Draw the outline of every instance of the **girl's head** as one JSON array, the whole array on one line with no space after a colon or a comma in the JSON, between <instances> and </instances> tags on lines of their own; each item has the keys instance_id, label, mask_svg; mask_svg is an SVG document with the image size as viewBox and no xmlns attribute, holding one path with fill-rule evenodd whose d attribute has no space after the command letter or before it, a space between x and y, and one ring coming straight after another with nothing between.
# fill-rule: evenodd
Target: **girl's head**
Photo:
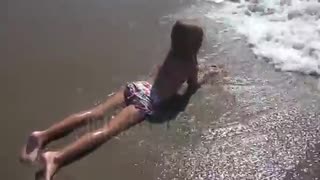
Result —
<instances>
[{"instance_id":1,"label":"girl's head","mask_svg":"<svg viewBox=\"0 0 320 180\"><path fill-rule=\"evenodd\" d=\"M171 49L173 52L183 56L193 55L197 54L201 46L203 38L203 31L201 27L197 25L195 25L194 21L186 22L180 21L179 19L174 25L172 29L171 36Z\"/></svg>"}]
</instances>

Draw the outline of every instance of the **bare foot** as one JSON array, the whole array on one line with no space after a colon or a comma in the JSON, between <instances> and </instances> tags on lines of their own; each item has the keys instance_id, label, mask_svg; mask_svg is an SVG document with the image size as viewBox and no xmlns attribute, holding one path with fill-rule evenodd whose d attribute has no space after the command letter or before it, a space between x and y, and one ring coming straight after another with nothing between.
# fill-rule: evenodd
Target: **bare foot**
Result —
<instances>
[{"instance_id":1,"label":"bare foot","mask_svg":"<svg viewBox=\"0 0 320 180\"><path fill-rule=\"evenodd\" d=\"M43 144L43 141L40 135L42 133L38 131L34 131L36 132L30 133L32 134L28 137L26 145L24 146L20 155L20 162L27 163L34 163L37 159L39 152L42 148Z\"/></svg>"},{"instance_id":2,"label":"bare foot","mask_svg":"<svg viewBox=\"0 0 320 180\"><path fill-rule=\"evenodd\" d=\"M58 153L56 152L49 151L44 153L39 156L39 162L43 169L36 174L36 179L45 178L45 180L52 180L53 177L57 171L59 167L57 163L55 162L55 158L56 158Z\"/></svg>"}]
</instances>

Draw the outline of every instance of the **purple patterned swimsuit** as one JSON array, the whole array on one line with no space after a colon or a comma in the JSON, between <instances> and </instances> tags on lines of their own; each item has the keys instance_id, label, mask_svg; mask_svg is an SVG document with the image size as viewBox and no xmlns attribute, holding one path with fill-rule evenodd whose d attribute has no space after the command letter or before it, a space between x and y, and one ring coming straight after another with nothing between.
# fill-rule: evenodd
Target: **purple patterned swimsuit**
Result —
<instances>
[{"instance_id":1,"label":"purple patterned swimsuit","mask_svg":"<svg viewBox=\"0 0 320 180\"><path fill-rule=\"evenodd\" d=\"M142 111L146 116L150 116L154 114L155 109L160 103L160 99L156 92L156 91L149 82L145 81L139 81L135 82L129 83L126 86L124 95L125 97L125 101L127 105L133 105L138 109Z\"/></svg>"}]
</instances>

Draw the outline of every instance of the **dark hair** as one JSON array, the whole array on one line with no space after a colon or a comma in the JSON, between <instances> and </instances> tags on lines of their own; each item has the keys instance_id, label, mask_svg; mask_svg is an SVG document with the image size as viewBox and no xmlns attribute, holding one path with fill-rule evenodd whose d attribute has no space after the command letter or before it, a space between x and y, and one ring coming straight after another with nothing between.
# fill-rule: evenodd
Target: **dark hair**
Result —
<instances>
[{"instance_id":1,"label":"dark hair","mask_svg":"<svg viewBox=\"0 0 320 180\"><path fill-rule=\"evenodd\" d=\"M171 36L171 50L180 54L189 54L189 53L193 54L197 54L201 46L203 38L203 31L201 27L197 25L184 22L180 21L177 21L174 25L172 29Z\"/></svg>"}]
</instances>

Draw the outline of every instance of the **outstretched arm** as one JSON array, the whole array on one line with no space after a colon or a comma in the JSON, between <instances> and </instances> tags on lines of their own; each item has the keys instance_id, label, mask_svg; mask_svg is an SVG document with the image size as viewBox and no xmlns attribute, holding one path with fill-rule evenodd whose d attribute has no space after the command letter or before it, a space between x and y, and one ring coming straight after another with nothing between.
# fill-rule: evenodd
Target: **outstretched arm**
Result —
<instances>
[{"instance_id":1,"label":"outstretched arm","mask_svg":"<svg viewBox=\"0 0 320 180\"><path fill-rule=\"evenodd\" d=\"M215 65L211 65L208 67L198 67L194 69L190 75L190 76L187 82L188 84L188 91L192 92L193 93L204 84L207 83L210 78L218 73L219 72L215 69L213 69L217 67Z\"/></svg>"},{"instance_id":2,"label":"outstretched arm","mask_svg":"<svg viewBox=\"0 0 320 180\"><path fill-rule=\"evenodd\" d=\"M201 85L201 81L200 83L198 75L199 69L197 66L196 68L194 68L192 72L191 71L190 76L187 81L188 85L188 89L194 90L198 89Z\"/></svg>"},{"instance_id":3,"label":"outstretched arm","mask_svg":"<svg viewBox=\"0 0 320 180\"><path fill-rule=\"evenodd\" d=\"M189 77L187 81L188 87L187 92L185 93L189 94L193 94L201 87L202 83L202 79L200 78L199 77L198 72L199 74L199 70L198 66L194 68L192 72L191 72Z\"/></svg>"}]
</instances>

